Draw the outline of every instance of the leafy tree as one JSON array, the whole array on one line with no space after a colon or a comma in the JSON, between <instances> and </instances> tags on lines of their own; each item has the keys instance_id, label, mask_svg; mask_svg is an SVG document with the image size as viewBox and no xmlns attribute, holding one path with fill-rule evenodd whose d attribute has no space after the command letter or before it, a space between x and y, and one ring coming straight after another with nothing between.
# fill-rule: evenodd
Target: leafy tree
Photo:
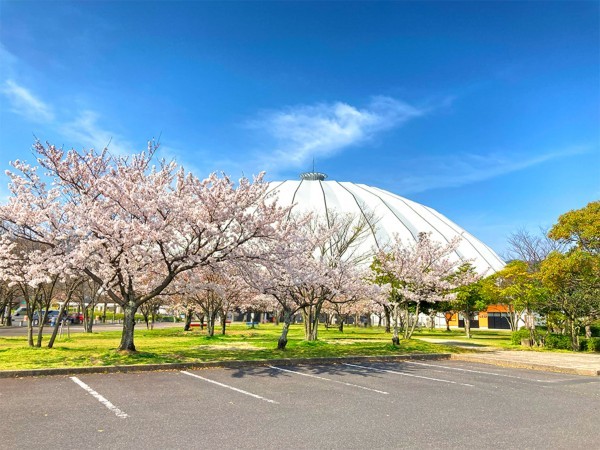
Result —
<instances>
[{"instance_id":1,"label":"leafy tree","mask_svg":"<svg viewBox=\"0 0 600 450\"><path fill-rule=\"evenodd\" d=\"M451 302L454 311L462 314L465 326L465 333L467 338L471 338L471 322L474 312L486 309L487 305L486 299L482 292L482 284L480 278L476 272L474 267L469 263L464 263L455 273L451 275L451 280L457 284L457 287L453 289L454 294L454 298Z\"/></svg>"},{"instance_id":2,"label":"leafy tree","mask_svg":"<svg viewBox=\"0 0 600 450\"><path fill-rule=\"evenodd\" d=\"M572 244L584 251L596 254L600 254L600 201L589 202L587 206L578 210L572 210L560 216L557 224L554 225L547 235L554 240L561 240Z\"/></svg>"},{"instance_id":3,"label":"leafy tree","mask_svg":"<svg viewBox=\"0 0 600 450\"><path fill-rule=\"evenodd\" d=\"M600 317L600 255L589 253L578 248L566 254L555 252L550 254L542 263L540 269L540 277L545 287L548 291L547 305L550 309L558 311L566 317L570 331L572 350L579 351L579 332L581 328L589 325Z\"/></svg>"},{"instance_id":4,"label":"leafy tree","mask_svg":"<svg viewBox=\"0 0 600 450\"><path fill-rule=\"evenodd\" d=\"M494 303L502 305L506 307L508 320L512 331L517 331L520 319L525 315L526 317L526 325L531 331L531 336L533 337L534 320L533 319L533 312L538 309L540 302L543 297L543 290L539 280L535 273L531 271L531 266L525 261L516 260L508 263L503 269L488 277L483 282L483 293L487 298L489 303Z\"/></svg>"}]
</instances>

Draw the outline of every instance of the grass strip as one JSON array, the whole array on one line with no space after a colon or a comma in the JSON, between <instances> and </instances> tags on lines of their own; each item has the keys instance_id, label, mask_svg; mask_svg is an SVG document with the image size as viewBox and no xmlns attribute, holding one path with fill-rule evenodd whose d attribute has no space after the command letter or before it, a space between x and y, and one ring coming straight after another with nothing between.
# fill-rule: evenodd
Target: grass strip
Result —
<instances>
[{"instance_id":1,"label":"grass strip","mask_svg":"<svg viewBox=\"0 0 600 450\"><path fill-rule=\"evenodd\" d=\"M25 337L0 338L0 370L8 370L76 367L176 363L189 363L210 361L261 360L285 358L303 358L394 355L410 353L440 353L469 351L459 347L423 341L418 338L462 340L460 333L454 332L421 331L415 334L415 339L404 341L397 347L391 345L391 335L376 327L370 328L346 327L343 333L333 328L319 330L319 340L314 342L303 341L303 325L293 325L290 330L286 351L277 351L276 346L281 327L266 323L252 330L243 325L234 325L229 327L226 335L207 336L200 330L185 332L179 327L150 330L138 328L135 334L137 353L129 354L116 351L121 335L121 331L106 331L94 333L71 333L71 337L58 339L53 348L28 348ZM479 332L471 342L502 347L510 344L510 335L506 333Z\"/></svg>"}]
</instances>

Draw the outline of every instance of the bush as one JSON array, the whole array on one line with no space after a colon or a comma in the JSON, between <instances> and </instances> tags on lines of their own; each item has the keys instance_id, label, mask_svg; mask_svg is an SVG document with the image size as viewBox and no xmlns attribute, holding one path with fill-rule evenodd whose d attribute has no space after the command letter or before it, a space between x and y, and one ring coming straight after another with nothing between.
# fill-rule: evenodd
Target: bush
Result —
<instances>
[{"instance_id":1,"label":"bush","mask_svg":"<svg viewBox=\"0 0 600 450\"><path fill-rule=\"evenodd\" d=\"M591 332L592 337L600 337L600 323L596 322L590 326Z\"/></svg>"},{"instance_id":2,"label":"bush","mask_svg":"<svg viewBox=\"0 0 600 450\"><path fill-rule=\"evenodd\" d=\"M522 328L518 330L511 333L511 343L514 345L520 345L522 339L528 339L530 338L530 334L528 329L526 328Z\"/></svg>"},{"instance_id":3,"label":"bush","mask_svg":"<svg viewBox=\"0 0 600 450\"><path fill-rule=\"evenodd\" d=\"M544 340L544 344L546 348L551 349L557 349L570 350L572 349L570 336L565 335L553 334L548 334Z\"/></svg>"},{"instance_id":4,"label":"bush","mask_svg":"<svg viewBox=\"0 0 600 450\"><path fill-rule=\"evenodd\" d=\"M593 337L586 340L586 350L592 352L600 352L600 337Z\"/></svg>"}]
</instances>

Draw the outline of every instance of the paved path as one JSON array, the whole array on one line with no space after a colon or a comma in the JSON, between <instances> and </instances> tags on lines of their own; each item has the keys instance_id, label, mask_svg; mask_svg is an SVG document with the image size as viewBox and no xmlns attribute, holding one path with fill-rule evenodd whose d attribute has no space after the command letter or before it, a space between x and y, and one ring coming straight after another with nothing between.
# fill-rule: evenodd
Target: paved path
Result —
<instances>
[{"instance_id":1,"label":"paved path","mask_svg":"<svg viewBox=\"0 0 600 450\"><path fill-rule=\"evenodd\" d=\"M27 326L21 326L16 325L12 326L0 326L0 337L6 337L27 336ZM93 332L108 331L117 331L122 329L123 325L119 323L107 323L105 324L99 323L93 325ZM163 328L178 327L183 328L183 323L163 322L157 322L153 325L155 329ZM69 325L70 333L84 333L83 325L79 325ZM44 335L51 334L54 328L49 324L44 326L43 333ZM141 322L136 325L136 330L142 330L147 328L144 322ZM37 325L34 328L34 335L37 335ZM62 332L67 333L66 326Z\"/></svg>"},{"instance_id":2,"label":"paved path","mask_svg":"<svg viewBox=\"0 0 600 450\"><path fill-rule=\"evenodd\" d=\"M600 353L570 353L527 351L510 351L501 351L453 354L452 359L485 363L503 366L523 368L592 376L600 376Z\"/></svg>"},{"instance_id":3,"label":"paved path","mask_svg":"<svg viewBox=\"0 0 600 450\"><path fill-rule=\"evenodd\" d=\"M421 340L438 344L460 347L476 351L475 353L461 353L452 355L452 359L498 365L508 367L541 370L592 376L600 376L600 353L593 353L585 352L575 353L571 352L567 353L543 351L525 350L520 351L500 350L495 347L484 346L466 341L459 340L423 338Z\"/></svg>"}]
</instances>

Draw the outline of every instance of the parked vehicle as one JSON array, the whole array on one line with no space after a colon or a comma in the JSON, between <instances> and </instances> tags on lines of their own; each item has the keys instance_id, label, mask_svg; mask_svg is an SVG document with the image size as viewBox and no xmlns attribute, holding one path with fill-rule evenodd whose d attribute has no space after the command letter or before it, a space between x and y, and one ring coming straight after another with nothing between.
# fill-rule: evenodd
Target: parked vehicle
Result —
<instances>
[{"instance_id":1,"label":"parked vehicle","mask_svg":"<svg viewBox=\"0 0 600 450\"><path fill-rule=\"evenodd\" d=\"M14 323L19 322L23 322L27 320L28 320L27 315L27 311L25 307L20 307L12 313L11 317L11 321Z\"/></svg>"},{"instance_id":2,"label":"parked vehicle","mask_svg":"<svg viewBox=\"0 0 600 450\"><path fill-rule=\"evenodd\" d=\"M69 315L68 314L67 320L72 324L79 324L83 323L84 318L82 313L73 313Z\"/></svg>"},{"instance_id":3,"label":"parked vehicle","mask_svg":"<svg viewBox=\"0 0 600 450\"><path fill-rule=\"evenodd\" d=\"M58 318L59 314L59 310L49 310L47 315L46 318L45 324L54 324L55 322ZM38 325L39 321L38 311L35 311L32 320L34 325ZM42 312L41 310L41 316L44 317L45 313L44 309ZM63 318L66 317L66 312L63 312Z\"/></svg>"}]
</instances>

